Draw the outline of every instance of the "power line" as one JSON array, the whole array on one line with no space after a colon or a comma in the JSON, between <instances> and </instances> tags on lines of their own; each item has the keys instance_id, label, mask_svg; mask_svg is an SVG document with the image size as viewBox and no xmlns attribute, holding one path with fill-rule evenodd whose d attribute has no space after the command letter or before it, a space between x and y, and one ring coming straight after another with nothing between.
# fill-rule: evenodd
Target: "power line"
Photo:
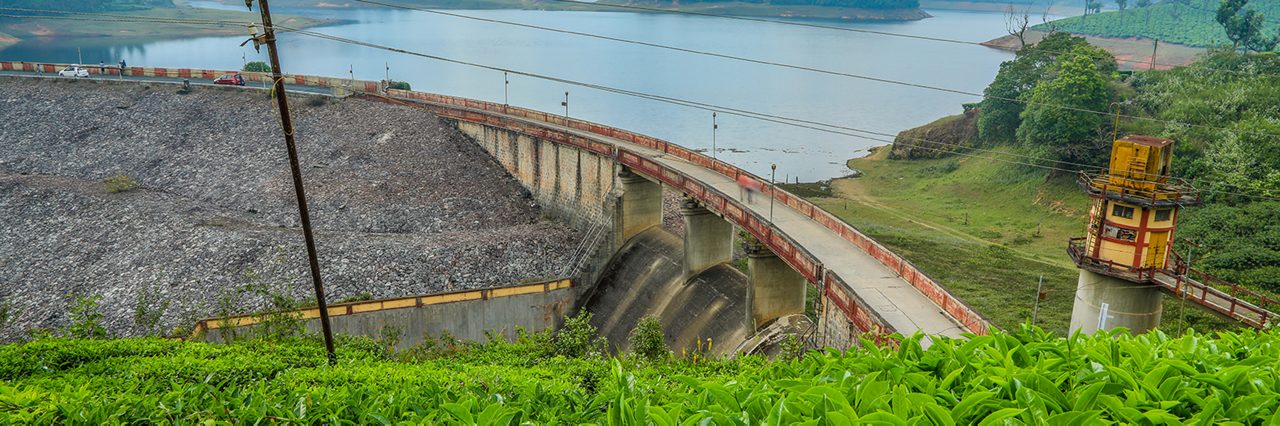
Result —
<instances>
[{"instance_id":1,"label":"power line","mask_svg":"<svg viewBox=\"0 0 1280 426\"><path fill-rule=\"evenodd\" d=\"M628 4L621 4L575 0L549 0L558 2L574 4L596 8L613 8L658 13L688 15L777 24L878 35L947 43L979 46L993 48L980 42L910 34L819 24L810 22L728 15L640 6ZM1153 65L1168 67L1175 67L1179 65L1132 59L1125 59L1115 58L1116 61L1144 65ZM1203 66L1189 65L1188 68L1200 68L1213 71L1251 75L1247 72ZM1076 52L1041 50L1042 52L1060 55L1083 55Z\"/></svg>"},{"instance_id":2,"label":"power line","mask_svg":"<svg viewBox=\"0 0 1280 426\"><path fill-rule=\"evenodd\" d=\"M631 44L740 61L870 81L949 93L1030 105L1047 107L1111 117L1113 113L1057 104L1031 101L1023 99L989 95L981 93L911 82L790 64L667 45L562 29L440 11L417 7L397 5L373 0L352 0L358 2L400 9L417 11L491 23L515 26ZM1226 129L1211 126L1187 123L1133 115L1115 114L1126 119L1155 122L1164 124L1220 130ZM1259 130L1247 129L1258 133L1276 137L1280 136ZM577 0L553 0L566 2L577 3Z\"/></svg>"},{"instance_id":3,"label":"power line","mask_svg":"<svg viewBox=\"0 0 1280 426\"><path fill-rule=\"evenodd\" d=\"M396 8L415 10L489 22L512 25L627 43L742 61L858 79L882 83L976 97L984 99L992 99L1035 106L1040 106L1111 117L1113 113L1050 103L1038 102L1016 98L986 95L981 93L897 80L788 64L704 51L659 44L539 26L437 11L427 9L396 5L369 0L354 0L362 2ZM1212 130L1229 130L1224 128L1199 124L1194 124L1162 119L1123 114L1113 114L1130 120L1144 121ZM1256 129L1244 129L1259 134L1280 137L1275 134ZM31 9L23 10L53 13L59 13L58 11ZM78 12L69 12L82 15L94 15L94 13ZM125 16L123 15L96 14L102 16ZM577 0L554 0L566 2L577 2ZM748 18L755 21L759 18Z\"/></svg>"},{"instance_id":4,"label":"power line","mask_svg":"<svg viewBox=\"0 0 1280 426\"><path fill-rule=\"evenodd\" d=\"M276 26L292 32L343 43L351 44L463 65L518 75L630 96L698 109L722 113L819 131L886 143L894 143L893 139L883 139L865 134L893 137L889 134L851 127L724 106L622 89L591 83L488 65L458 60L336 36L280 26ZM972 157L985 158L1003 162L1069 173L1079 173L1085 171L1003 159L996 157L984 157L954 150L941 150L936 148L917 146L925 149ZM1209 192L1276 200L1280 199L1268 196L1212 190L1205 190ZM949 145L944 143L916 138L912 139L943 145ZM1037 159L1057 163L1065 163L1055 160Z\"/></svg>"}]
</instances>

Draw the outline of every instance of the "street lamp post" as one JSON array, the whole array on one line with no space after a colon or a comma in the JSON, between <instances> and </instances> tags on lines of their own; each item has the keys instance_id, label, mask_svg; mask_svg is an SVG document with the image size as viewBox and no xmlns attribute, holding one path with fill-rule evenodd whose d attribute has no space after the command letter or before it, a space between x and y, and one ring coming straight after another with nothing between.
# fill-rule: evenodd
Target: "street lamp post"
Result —
<instances>
[{"instance_id":1,"label":"street lamp post","mask_svg":"<svg viewBox=\"0 0 1280 426\"><path fill-rule=\"evenodd\" d=\"M1185 331L1186 321L1185 316L1187 299L1189 291L1189 287L1188 283L1193 259L1194 249L1201 246L1194 241L1188 238L1183 238L1183 242L1188 244L1188 254L1185 266L1182 275L1182 280L1180 315L1180 328L1179 335Z\"/></svg>"},{"instance_id":2,"label":"street lamp post","mask_svg":"<svg viewBox=\"0 0 1280 426\"><path fill-rule=\"evenodd\" d=\"M773 223L773 215L774 205L776 186L775 180L777 167L775 163L771 163L771 168L770 191L770 222Z\"/></svg>"},{"instance_id":3,"label":"street lamp post","mask_svg":"<svg viewBox=\"0 0 1280 426\"><path fill-rule=\"evenodd\" d=\"M503 76L504 74L504 107L509 106L509 79L508 72L504 71Z\"/></svg>"},{"instance_id":4,"label":"street lamp post","mask_svg":"<svg viewBox=\"0 0 1280 426\"><path fill-rule=\"evenodd\" d=\"M565 95L564 100L561 105L564 106L565 110L565 114L564 115L566 119L567 120L569 116L569 93L567 90L564 95Z\"/></svg>"},{"instance_id":5,"label":"street lamp post","mask_svg":"<svg viewBox=\"0 0 1280 426\"><path fill-rule=\"evenodd\" d=\"M713 111L712 115L713 121L713 144L712 148L713 166L714 171L717 160L716 135L718 127L716 120L716 112Z\"/></svg>"}]
</instances>

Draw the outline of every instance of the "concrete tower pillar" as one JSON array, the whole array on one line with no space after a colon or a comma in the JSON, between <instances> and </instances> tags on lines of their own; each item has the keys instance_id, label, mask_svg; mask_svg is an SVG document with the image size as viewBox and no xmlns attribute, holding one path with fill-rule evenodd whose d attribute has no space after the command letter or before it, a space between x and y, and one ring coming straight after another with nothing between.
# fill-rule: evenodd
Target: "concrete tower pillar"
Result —
<instances>
[{"instance_id":1,"label":"concrete tower pillar","mask_svg":"<svg viewBox=\"0 0 1280 426\"><path fill-rule=\"evenodd\" d=\"M695 200L686 196L680 206L684 224L684 276L686 280L709 268L732 260L733 227L729 222L708 210Z\"/></svg>"},{"instance_id":2,"label":"concrete tower pillar","mask_svg":"<svg viewBox=\"0 0 1280 426\"><path fill-rule=\"evenodd\" d=\"M1092 333L1101 329L1107 330L1124 327L1135 333L1144 333L1159 326L1163 308L1161 292L1156 285L1137 283L1081 269L1071 319L1070 332Z\"/></svg>"},{"instance_id":3,"label":"concrete tower pillar","mask_svg":"<svg viewBox=\"0 0 1280 426\"><path fill-rule=\"evenodd\" d=\"M662 225L662 188L661 184L648 180L624 167L619 171L618 182L622 193L616 205L615 224L616 241L619 246L634 236L652 227Z\"/></svg>"},{"instance_id":4,"label":"concrete tower pillar","mask_svg":"<svg viewBox=\"0 0 1280 426\"><path fill-rule=\"evenodd\" d=\"M805 279L766 247L758 243L752 243L747 252L750 284L748 295L750 321L757 329L769 321L785 315L803 313L805 305Z\"/></svg>"}]
</instances>

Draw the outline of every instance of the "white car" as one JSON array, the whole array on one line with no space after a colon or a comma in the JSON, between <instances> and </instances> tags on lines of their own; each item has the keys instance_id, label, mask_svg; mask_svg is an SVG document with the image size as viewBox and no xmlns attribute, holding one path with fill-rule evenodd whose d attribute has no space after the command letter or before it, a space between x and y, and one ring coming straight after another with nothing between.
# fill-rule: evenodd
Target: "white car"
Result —
<instances>
[{"instance_id":1,"label":"white car","mask_svg":"<svg viewBox=\"0 0 1280 426\"><path fill-rule=\"evenodd\" d=\"M89 77L89 73L88 69L81 66L77 64L73 64L61 70L58 74L65 77Z\"/></svg>"}]
</instances>

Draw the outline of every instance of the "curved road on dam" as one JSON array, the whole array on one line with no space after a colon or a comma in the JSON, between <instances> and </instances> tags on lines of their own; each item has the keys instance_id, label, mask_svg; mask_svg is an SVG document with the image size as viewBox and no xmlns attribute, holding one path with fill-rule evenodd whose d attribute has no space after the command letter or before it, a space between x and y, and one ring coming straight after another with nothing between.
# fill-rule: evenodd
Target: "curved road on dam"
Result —
<instances>
[{"instance_id":1,"label":"curved road on dam","mask_svg":"<svg viewBox=\"0 0 1280 426\"><path fill-rule=\"evenodd\" d=\"M820 260L824 267L840 275L857 295L865 302L893 328L906 334L919 330L929 335L957 337L968 330L896 273L861 249L800 212L785 204L772 203L772 223ZM771 201L764 196L755 196L751 202L742 199L737 182L727 176L680 158L633 143L555 124L504 114L504 118L530 123L558 131L624 148L670 168L678 170L710 187L741 203L760 216L770 217Z\"/></svg>"}]
</instances>

